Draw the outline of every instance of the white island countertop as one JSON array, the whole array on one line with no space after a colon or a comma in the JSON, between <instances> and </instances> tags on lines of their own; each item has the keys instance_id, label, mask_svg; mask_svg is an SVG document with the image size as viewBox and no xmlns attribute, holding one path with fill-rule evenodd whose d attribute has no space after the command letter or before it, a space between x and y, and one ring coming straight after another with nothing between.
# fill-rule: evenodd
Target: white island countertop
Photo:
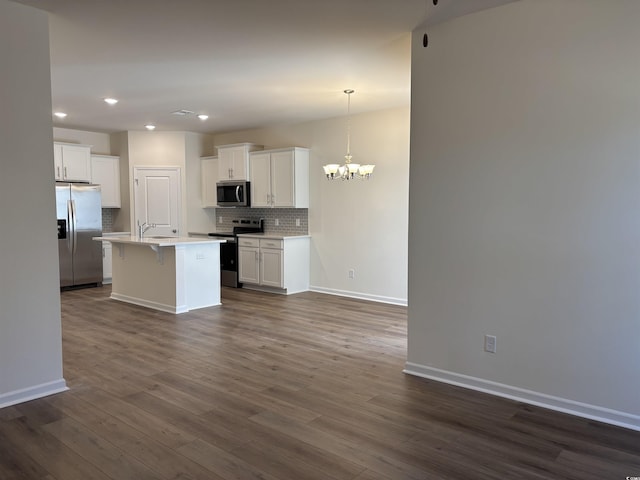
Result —
<instances>
[{"instance_id":1,"label":"white island countertop","mask_svg":"<svg viewBox=\"0 0 640 480\"><path fill-rule=\"evenodd\" d=\"M108 241L114 243L145 245L160 247L168 247L180 245L191 245L209 243L222 243L227 241L223 238L173 237L153 236L144 237L141 239L136 236L104 236L100 237L94 237L93 240L104 241Z\"/></svg>"}]
</instances>

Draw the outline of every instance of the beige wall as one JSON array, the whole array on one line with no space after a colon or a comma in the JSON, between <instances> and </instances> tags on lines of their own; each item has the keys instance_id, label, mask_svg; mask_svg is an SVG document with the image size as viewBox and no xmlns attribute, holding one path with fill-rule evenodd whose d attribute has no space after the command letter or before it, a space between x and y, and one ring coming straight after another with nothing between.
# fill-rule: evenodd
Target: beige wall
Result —
<instances>
[{"instance_id":1,"label":"beige wall","mask_svg":"<svg viewBox=\"0 0 640 480\"><path fill-rule=\"evenodd\" d=\"M115 154L121 155L121 166L124 158L129 179L133 179L134 167L152 166L176 167L180 169L181 187L181 207L180 230L184 236L192 228L199 227L208 221L207 212L199 212L200 198L200 185L199 181L200 157L212 149L212 138L207 135L185 132L162 132L130 131L112 135L112 141L111 146ZM114 228L135 232L135 226L133 182L129 180L126 188L128 199L123 201L121 210L128 212L129 225L124 224L126 213L120 214L116 219Z\"/></svg>"},{"instance_id":2,"label":"beige wall","mask_svg":"<svg viewBox=\"0 0 640 480\"><path fill-rule=\"evenodd\" d=\"M94 132L79 130L54 127L53 130L53 137L55 141L71 143L78 143L92 146L91 151L94 154L111 155L110 135L106 133Z\"/></svg>"},{"instance_id":3,"label":"beige wall","mask_svg":"<svg viewBox=\"0 0 640 480\"><path fill-rule=\"evenodd\" d=\"M0 63L2 67L2 86L0 90L0 160L3 171L0 177L0 221L2 225L2 246L0 258L0 407L52 393L66 388L62 370L62 358L58 260L53 162L48 27L45 13L4 0L0 0Z\"/></svg>"},{"instance_id":4,"label":"beige wall","mask_svg":"<svg viewBox=\"0 0 640 480\"><path fill-rule=\"evenodd\" d=\"M311 272L311 285L314 290L406 305L407 293L407 244L409 141L409 108L398 108L352 116L351 125L353 162L377 164L373 179L367 182L326 181L321 166L327 163L343 163L346 146L346 121L344 117L312 122L219 135L214 136L215 146L243 142L250 142L263 145L267 148L298 146L310 148L310 189L309 232L312 237ZM355 279L348 279L348 269L355 269Z\"/></svg>"},{"instance_id":5,"label":"beige wall","mask_svg":"<svg viewBox=\"0 0 640 480\"><path fill-rule=\"evenodd\" d=\"M422 48L422 31L414 32L413 50L409 264L409 342L407 371L640 429L640 389L636 388L640 362L640 157L638 91L640 72L636 49L640 42L640 3L634 0L524 0L429 27L430 47ZM497 354L482 351L485 334L497 336Z\"/></svg>"}]
</instances>

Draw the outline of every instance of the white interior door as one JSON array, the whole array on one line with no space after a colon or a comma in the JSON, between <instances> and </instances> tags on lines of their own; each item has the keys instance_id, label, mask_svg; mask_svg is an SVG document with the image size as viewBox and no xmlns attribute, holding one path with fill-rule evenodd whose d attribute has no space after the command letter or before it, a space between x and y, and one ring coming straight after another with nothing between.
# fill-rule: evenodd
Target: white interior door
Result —
<instances>
[{"instance_id":1,"label":"white interior door","mask_svg":"<svg viewBox=\"0 0 640 480\"><path fill-rule=\"evenodd\" d=\"M180 192L180 170L177 166L173 168L157 167L134 167L135 210L134 227L132 234L137 233L137 222L157 225L145 232L145 236L180 236L179 212L181 211Z\"/></svg>"}]
</instances>

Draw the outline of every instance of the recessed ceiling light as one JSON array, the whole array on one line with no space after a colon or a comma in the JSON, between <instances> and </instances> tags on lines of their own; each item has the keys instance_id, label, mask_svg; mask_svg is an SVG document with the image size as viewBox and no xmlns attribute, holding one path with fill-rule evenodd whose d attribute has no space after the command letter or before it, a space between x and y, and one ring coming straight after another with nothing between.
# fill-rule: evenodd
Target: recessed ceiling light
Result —
<instances>
[{"instance_id":1,"label":"recessed ceiling light","mask_svg":"<svg viewBox=\"0 0 640 480\"><path fill-rule=\"evenodd\" d=\"M66 113L62 112L54 112L54 115L59 118L62 119L66 117L67 115Z\"/></svg>"},{"instance_id":2,"label":"recessed ceiling light","mask_svg":"<svg viewBox=\"0 0 640 480\"><path fill-rule=\"evenodd\" d=\"M152 124L149 124L145 125L145 127L146 129L151 131L155 129L156 127L156 126Z\"/></svg>"},{"instance_id":3,"label":"recessed ceiling light","mask_svg":"<svg viewBox=\"0 0 640 480\"><path fill-rule=\"evenodd\" d=\"M200 114L199 113L198 118L203 121L208 119L209 117L208 115L204 114Z\"/></svg>"},{"instance_id":4,"label":"recessed ceiling light","mask_svg":"<svg viewBox=\"0 0 640 480\"><path fill-rule=\"evenodd\" d=\"M104 98L104 102L108 103L110 105L114 105L118 103L118 100L114 98L110 98Z\"/></svg>"}]
</instances>

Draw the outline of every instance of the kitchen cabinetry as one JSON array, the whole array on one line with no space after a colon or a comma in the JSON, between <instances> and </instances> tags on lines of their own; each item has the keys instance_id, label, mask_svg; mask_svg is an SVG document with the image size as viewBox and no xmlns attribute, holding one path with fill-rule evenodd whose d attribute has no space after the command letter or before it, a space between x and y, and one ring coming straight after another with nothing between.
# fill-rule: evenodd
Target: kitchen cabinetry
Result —
<instances>
[{"instance_id":1,"label":"kitchen cabinetry","mask_svg":"<svg viewBox=\"0 0 640 480\"><path fill-rule=\"evenodd\" d=\"M103 267L103 284L110 284L112 281L112 243L104 241L102 243Z\"/></svg>"},{"instance_id":2,"label":"kitchen cabinetry","mask_svg":"<svg viewBox=\"0 0 640 480\"><path fill-rule=\"evenodd\" d=\"M294 147L283 149L254 152L250 153L250 174L252 207L274 207L309 208L309 149Z\"/></svg>"},{"instance_id":3,"label":"kitchen cabinetry","mask_svg":"<svg viewBox=\"0 0 640 480\"><path fill-rule=\"evenodd\" d=\"M121 208L120 183L120 172L119 157L115 156L99 155L91 155L91 183L98 184L101 186L102 204L102 208Z\"/></svg>"},{"instance_id":4,"label":"kitchen cabinetry","mask_svg":"<svg viewBox=\"0 0 640 480\"><path fill-rule=\"evenodd\" d=\"M246 288L255 288L280 293L290 294L309 290L309 265L310 257L309 236L282 237L272 236L267 237L253 236L244 233L238 237L238 253L239 281L245 284Z\"/></svg>"},{"instance_id":5,"label":"kitchen cabinetry","mask_svg":"<svg viewBox=\"0 0 640 480\"><path fill-rule=\"evenodd\" d=\"M249 143L225 145L217 147L218 153L218 176L220 181L229 180L249 180L249 156L250 152L263 149L262 146Z\"/></svg>"},{"instance_id":6,"label":"kitchen cabinetry","mask_svg":"<svg viewBox=\"0 0 640 480\"><path fill-rule=\"evenodd\" d=\"M90 145L70 144L54 142L54 157L55 181L83 182L91 182L91 160Z\"/></svg>"},{"instance_id":7,"label":"kitchen cabinetry","mask_svg":"<svg viewBox=\"0 0 640 480\"><path fill-rule=\"evenodd\" d=\"M204 208L216 207L217 205L216 184L218 180L218 157L201 157L201 206Z\"/></svg>"}]
</instances>

